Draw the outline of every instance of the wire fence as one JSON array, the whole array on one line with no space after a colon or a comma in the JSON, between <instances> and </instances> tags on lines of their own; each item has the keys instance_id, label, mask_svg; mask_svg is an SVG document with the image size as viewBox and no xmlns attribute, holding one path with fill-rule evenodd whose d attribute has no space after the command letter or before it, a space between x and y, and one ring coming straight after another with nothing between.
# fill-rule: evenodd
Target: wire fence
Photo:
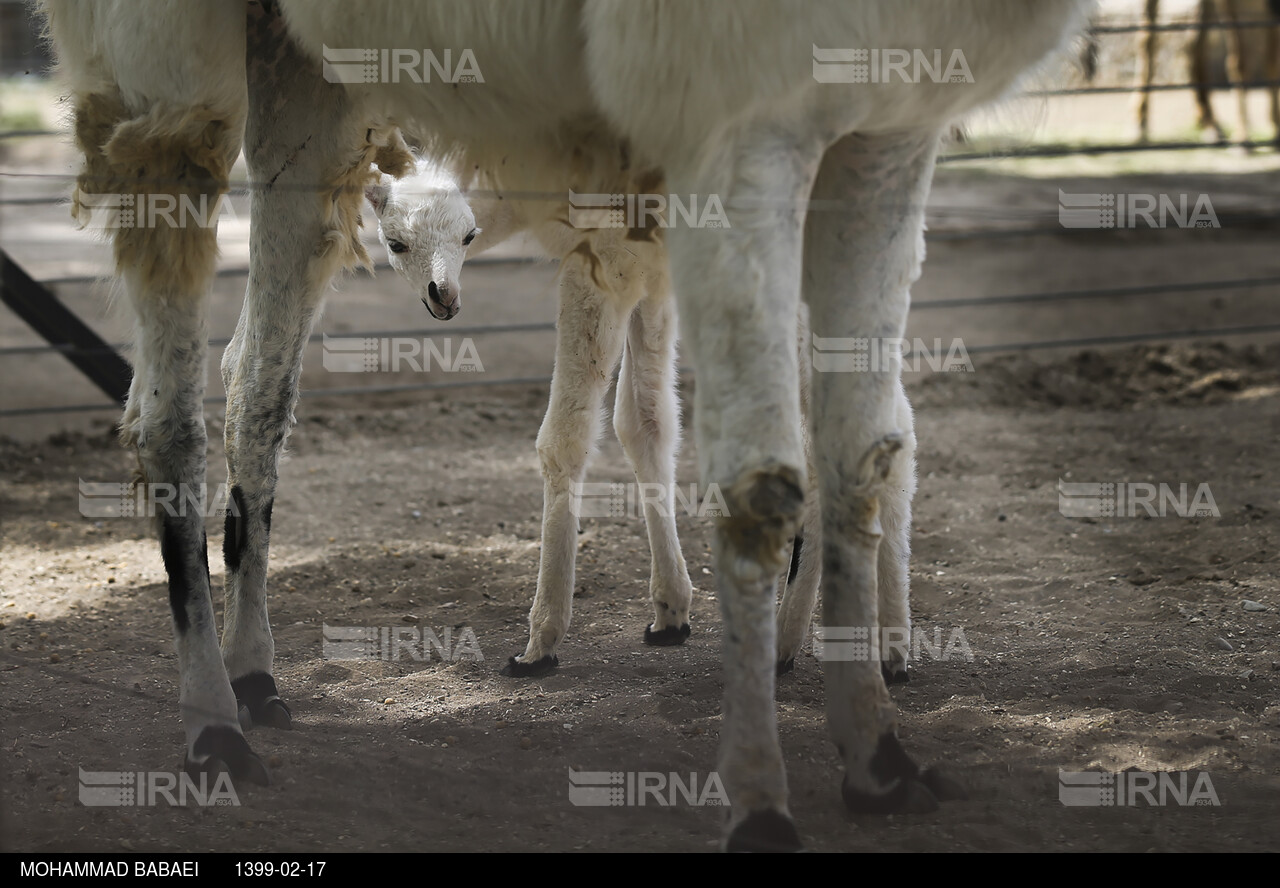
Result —
<instances>
[{"instance_id":1,"label":"wire fence","mask_svg":"<svg viewBox=\"0 0 1280 888\"><path fill-rule=\"evenodd\" d=\"M1171 281L1146 285L1003 294L978 297L916 301L912 311L1024 305L1035 306L1087 300L1126 300L1176 293L1221 293L1280 288L1280 276L1260 276L1187 282L1175 273ZM1110 346L1148 342L1280 333L1280 322L989 344L967 348L971 355ZM1191 141L1063 145L1018 145L975 151L958 146L939 157L939 164L949 164L1023 158L1046 158L1160 151L1199 151L1227 146ZM303 390L305 398L356 396L491 386L546 385L551 377L539 375L491 379L485 378ZM1107 84L1031 90L1025 96L1044 99L1121 93L1240 89L1279 89L1280 81L1260 80L1241 83L1209 83ZM1044 214L1024 214L1015 226L928 232L929 240L990 239L1047 235L1079 236L1097 232L1054 225ZM1266 29L1280 26L1277 20L1099 24L1089 29L1090 38L1122 34ZM342 338L473 336L554 332L553 322L420 329L368 330L337 333ZM94 350L63 344L35 344L0 348L0 360L13 361L44 354L81 355L124 350L124 343L113 343ZM0 417L11 417L118 410L113 402L0 409ZM0 169L0 180L24 180L66 184L76 180L74 175L35 169ZM1223 227L1270 226L1280 221L1280 211L1251 211L1223 216ZM0 207L50 206L68 202L65 197L39 195L0 198ZM29 129L0 132L0 140L27 138L65 138L67 134L53 130ZM42 280L46 286L90 284L102 278L94 275L68 275ZM508 199L566 201L563 192L506 192ZM252 196L254 183L236 182L229 192L236 197ZM1275 147L1275 143L1241 140L1232 147L1254 150ZM246 277L247 267L219 268L220 277ZM209 339L210 347L225 347L229 336ZM1166 231L1158 228L1137 229L1129 233ZM314 334L309 343L322 342L325 334ZM206 404L224 403L224 398L208 398ZM294 185L290 187L322 189L322 185ZM138 183L151 187L164 184L150 181ZM490 261L531 261L503 259Z\"/></svg>"},{"instance_id":2,"label":"wire fence","mask_svg":"<svg viewBox=\"0 0 1280 888\"><path fill-rule=\"evenodd\" d=\"M1088 33L1096 35L1135 33L1147 32L1158 33L1183 32L1202 29L1211 31L1220 30L1242 30L1265 29L1277 27L1277 22L1271 19L1232 22L1220 21L1201 22L1188 20L1164 23L1131 23L1090 26Z\"/></svg>"}]
</instances>

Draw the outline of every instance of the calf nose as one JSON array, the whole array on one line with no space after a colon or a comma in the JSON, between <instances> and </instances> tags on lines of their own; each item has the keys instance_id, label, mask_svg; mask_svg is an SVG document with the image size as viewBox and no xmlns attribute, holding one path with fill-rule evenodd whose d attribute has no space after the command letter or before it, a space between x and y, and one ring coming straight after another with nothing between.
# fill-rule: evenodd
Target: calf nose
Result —
<instances>
[{"instance_id":1,"label":"calf nose","mask_svg":"<svg viewBox=\"0 0 1280 888\"><path fill-rule=\"evenodd\" d=\"M428 293L430 302L438 306L444 312L443 319L450 319L456 315L460 309L459 299L457 295L452 293L447 285L441 286L432 280L428 286ZM424 299L424 303L428 301Z\"/></svg>"}]
</instances>

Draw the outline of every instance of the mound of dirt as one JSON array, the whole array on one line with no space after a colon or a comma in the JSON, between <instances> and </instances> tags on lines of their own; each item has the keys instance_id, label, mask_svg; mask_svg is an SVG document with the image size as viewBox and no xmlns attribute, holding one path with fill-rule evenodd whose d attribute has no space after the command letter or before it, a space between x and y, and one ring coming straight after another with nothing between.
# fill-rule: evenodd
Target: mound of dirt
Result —
<instances>
[{"instance_id":1,"label":"mound of dirt","mask_svg":"<svg viewBox=\"0 0 1280 888\"><path fill-rule=\"evenodd\" d=\"M1203 344L1141 346L1107 351L1087 350L1047 361L1021 354L974 359L975 373L935 373L908 383L913 405L985 406L1031 409L1144 409L1168 405L1201 406L1262 397L1280 392L1280 344L1233 346L1215 343Z\"/></svg>"}]
</instances>

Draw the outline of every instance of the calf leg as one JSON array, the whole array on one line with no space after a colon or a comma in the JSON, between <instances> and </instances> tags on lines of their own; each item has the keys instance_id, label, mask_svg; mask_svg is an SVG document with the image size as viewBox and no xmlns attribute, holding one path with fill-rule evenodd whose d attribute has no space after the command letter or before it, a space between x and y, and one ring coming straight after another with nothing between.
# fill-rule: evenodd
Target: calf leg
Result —
<instances>
[{"instance_id":1,"label":"calf leg","mask_svg":"<svg viewBox=\"0 0 1280 888\"><path fill-rule=\"evenodd\" d=\"M655 247L647 247L652 259L644 267L646 295L631 314L614 411L614 428L632 466L644 497L644 514L651 552L650 590L655 613L654 622L645 630L644 641L654 645L681 644L690 634L689 617L692 587L677 535L673 492L676 452L679 441L679 416L675 390L675 358L676 316L663 256ZM659 499L647 494L655 489L661 494Z\"/></svg>"},{"instance_id":2,"label":"calf leg","mask_svg":"<svg viewBox=\"0 0 1280 888\"><path fill-rule=\"evenodd\" d=\"M879 516L882 530L877 563L878 617L881 639L898 639L898 644L882 645L881 654L882 673L887 684L908 682L907 659L911 635L908 574L911 525L911 506L916 488L915 450L916 444L912 412L900 379L897 386L893 425L900 434L901 450L899 456L891 462L879 500Z\"/></svg>"},{"instance_id":3,"label":"calf leg","mask_svg":"<svg viewBox=\"0 0 1280 888\"><path fill-rule=\"evenodd\" d=\"M807 305L801 304L798 336L799 396L803 437L809 486L806 495L801 528L793 540L790 568L780 581L785 587L777 618L778 629L777 673L781 675L790 672L809 632L820 581L822 544L821 515L816 483L817 478L811 430L811 376L812 372L811 345Z\"/></svg>"},{"instance_id":4,"label":"calf leg","mask_svg":"<svg viewBox=\"0 0 1280 888\"><path fill-rule=\"evenodd\" d=\"M567 632L571 614L581 487L590 453L599 434L603 400L623 347L623 330L631 305L616 297L603 271L602 261L586 240L562 263L556 354L549 406L536 441L544 483L544 506L538 584L530 614L530 637L524 653L510 658L502 673L516 678L544 674L559 663L555 651Z\"/></svg>"},{"instance_id":5,"label":"calf leg","mask_svg":"<svg viewBox=\"0 0 1280 888\"><path fill-rule=\"evenodd\" d=\"M902 643L885 646L881 651L882 673L887 684L908 682L907 655L911 633L908 572L911 505L916 486L914 457L915 443L911 410L900 384L897 428L902 430L902 458L893 462L880 503L883 534L878 551L877 582L881 637L899 639ZM822 527L811 436L806 432L806 448L812 485L807 494L802 529L793 542L792 560L778 616L778 675L790 672L810 626L821 577ZM801 400L806 422L810 422L807 390Z\"/></svg>"}]
</instances>

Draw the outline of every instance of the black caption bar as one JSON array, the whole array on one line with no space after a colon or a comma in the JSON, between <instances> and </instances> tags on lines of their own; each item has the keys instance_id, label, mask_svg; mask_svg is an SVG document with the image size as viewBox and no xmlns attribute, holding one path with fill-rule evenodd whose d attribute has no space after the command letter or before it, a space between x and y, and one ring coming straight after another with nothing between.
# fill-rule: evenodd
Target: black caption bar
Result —
<instances>
[{"instance_id":1,"label":"black caption bar","mask_svg":"<svg viewBox=\"0 0 1280 888\"><path fill-rule=\"evenodd\" d=\"M117 879L130 882L141 880L161 881L175 885L191 881L216 880L253 880L272 883L321 881L338 878L352 880L367 872L367 865L361 866L362 854L216 853L211 852L160 854L125 852L121 853L87 853L17 854L10 857L9 872L25 881L77 879Z\"/></svg>"}]
</instances>

